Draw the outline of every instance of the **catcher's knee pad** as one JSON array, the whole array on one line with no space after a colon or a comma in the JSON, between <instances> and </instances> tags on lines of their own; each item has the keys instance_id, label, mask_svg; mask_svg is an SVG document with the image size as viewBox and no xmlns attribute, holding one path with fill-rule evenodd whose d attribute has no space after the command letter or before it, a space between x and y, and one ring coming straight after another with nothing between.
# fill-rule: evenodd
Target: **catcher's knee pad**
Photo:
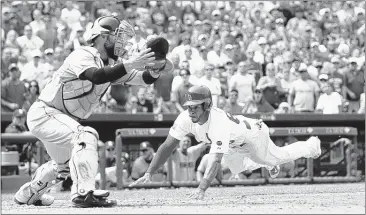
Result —
<instances>
[{"instance_id":1,"label":"catcher's knee pad","mask_svg":"<svg viewBox=\"0 0 366 215\"><path fill-rule=\"evenodd\" d=\"M58 165L55 161L48 161L48 162L40 166L36 171L29 184L30 186L23 187L24 190L21 189L17 192L15 197L21 202L25 203L29 205L34 204L35 200L36 201L53 186L58 183L63 181L69 174L69 169L67 164L62 165L62 164Z\"/></svg>"},{"instance_id":2,"label":"catcher's knee pad","mask_svg":"<svg viewBox=\"0 0 366 215\"><path fill-rule=\"evenodd\" d=\"M81 131L77 136L75 140L70 161L70 169L71 177L73 181L72 191L72 195L85 195L91 190L95 190L95 176L97 175L98 167L98 154L97 150L98 142L98 134L94 128L88 127L83 127Z\"/></svg>"}]
</instances>

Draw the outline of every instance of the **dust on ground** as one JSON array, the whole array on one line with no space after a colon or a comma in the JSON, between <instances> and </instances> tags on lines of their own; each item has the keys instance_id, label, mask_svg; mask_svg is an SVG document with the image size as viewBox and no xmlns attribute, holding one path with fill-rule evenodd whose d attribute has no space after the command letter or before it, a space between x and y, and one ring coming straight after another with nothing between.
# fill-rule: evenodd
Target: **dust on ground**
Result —
<instances>
[{"instance_id":1,"label":"dust on ground","mask_svg":"<svg viewBox=\"0 0 366 215\"><path fill-rule=\"evenodd\" d=\"M113 208L74 208L72 206L68 192L55 193L56 200L51 206L43 207L17 205L12 200L12 194L2 194L2 214L66 214L68 213L75 214L166 214L170 213L177 214L211 213L218 214L311 214L315 213L330 214L365 214L365 183L351 183L349 184L327 184L305 185L272 185L250 186L222 187L213 187L208 189L205 199L200 201L189 199L188 195L195 190L193 188L163 189L146 189L111 191L110 198L118 199L118 206Z\"/></svg>"}]
</instances>

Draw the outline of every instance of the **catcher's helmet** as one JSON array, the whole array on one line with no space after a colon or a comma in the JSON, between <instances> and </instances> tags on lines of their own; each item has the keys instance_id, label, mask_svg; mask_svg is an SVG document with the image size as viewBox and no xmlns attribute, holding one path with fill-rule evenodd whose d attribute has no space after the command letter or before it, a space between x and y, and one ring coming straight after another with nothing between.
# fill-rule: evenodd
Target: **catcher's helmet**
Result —
<instances>
[{"instance_id":1,"label":"catcher's helmet","mask_svg":"<svg viewBox=\"0 0 366 215\"><path fill-rule=\"evenodd\" d=\"M204 86L193 86L188 89L188 93L185 95L186 99L186 101L184 104L184 106L196 105L205 103L209 106L205 108L205 109L209 108L212 104L212 98L211 93L208 87Z\"/></svg>"},{"instance_id":2,"label":"catcher's helmet","mask_svg":"<svg viewBox=\"0 0 366 215\"><path fill-rule=\"evenodd\" d=\"M88 43L92 43L94 39L98 36L102 34L107 34L115 36L115 41L114 54L117 56L122 57L126 52L133 45L128 41L135 36L135 32L133 28L129 23L125 21L121 21L117 18L113 16L103 16L96 19L90 29L89 34L86 39Z\"/></svg>"}]
</instances>

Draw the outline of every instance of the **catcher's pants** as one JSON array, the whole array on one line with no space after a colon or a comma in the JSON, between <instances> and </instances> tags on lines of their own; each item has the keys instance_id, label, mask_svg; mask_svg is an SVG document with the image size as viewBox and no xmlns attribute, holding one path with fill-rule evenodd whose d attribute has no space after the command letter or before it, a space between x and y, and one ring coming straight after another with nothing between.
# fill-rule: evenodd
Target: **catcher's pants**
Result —
<instances>
[{"instance_id":1,"label":"catcher's pants","mask_svg":"<svg viewBox=\"0 0 366 215\"><path fill-rule=\"evenodd\" d=\"M75 152L75 143L80 142L79 138L84 135L83 127L75 120L58 110L48 106L44 103L40 101L36 101L31 107L28 113L27 122L29 128L33 135L43 142L48 153L58 166L69 165L68 163L74 152L75 153L85 153L78 156L74 156L77 161L75 162L70 161L71 176L73 180L73 185L71 194L73 199L77 195L78 191L86 192L95 189L95 183L94 178L97 173L98 163L98 157L96 148L96 144L91 147L87 144L86 148L81 148ZM84 163L89 161L91 162L85 166L90 166L86 169L83 163L84 168L78 171L80 167L77 162L80 160L80 156ZM88 180L80 179L80 174L84 175L88 175L88 178L93 178ZM82 188L84 189L75 188L75 184L79 187L83 187L83 184L88 184Z\"/></svg>"}]
</instances>

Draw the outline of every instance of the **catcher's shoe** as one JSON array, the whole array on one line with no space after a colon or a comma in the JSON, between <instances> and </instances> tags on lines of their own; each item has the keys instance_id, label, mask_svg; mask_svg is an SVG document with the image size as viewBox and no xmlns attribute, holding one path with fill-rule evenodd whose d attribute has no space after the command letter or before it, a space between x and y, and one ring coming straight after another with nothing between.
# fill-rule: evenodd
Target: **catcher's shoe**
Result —
<instances>
[{"instance_id":1,"label":"catcher's shoe","mask_svg":"<svg viewBox=\"0 0 366 215\"><path fill-rule=\"evenodd\" d=\"M268 170L271 178L275 178L279 175L280 171L280 167L281 166L277 165L275 166L270 170Z\"/></svg>"},{"instance_id":2,"label":"catcher's shoe","mask_svg":"<svg viewBox=\"0 0 366 215\"><path fill-rule=\"evenodd\" d=\"M84 196L79 196L75 197L72 201L74 206L77 207L83 208L96 207L112 207L117 205L117 201L115 200L108 200L107 198L109 195L109 193L105 195L94 195L94 191L92 190L91 190Z\"/></svg>"},{"instance_id":3,"label":"catcher's shoe","mask_svg":"<svg viewBox=\"0 0 366 215\"><path fill-rule=\"evenodd\" d=\"M51 205L54 201L54 197L47 194L45 194L49 189L50 188L46 189L47 187L48 186L43 187L45 188L37 192L30 188L30 183L28 182L21 187L14 196L13 198L14 202L20 205L26 204L28 205L43 206L47 206Z\"/></svg>"}]
</instances>

